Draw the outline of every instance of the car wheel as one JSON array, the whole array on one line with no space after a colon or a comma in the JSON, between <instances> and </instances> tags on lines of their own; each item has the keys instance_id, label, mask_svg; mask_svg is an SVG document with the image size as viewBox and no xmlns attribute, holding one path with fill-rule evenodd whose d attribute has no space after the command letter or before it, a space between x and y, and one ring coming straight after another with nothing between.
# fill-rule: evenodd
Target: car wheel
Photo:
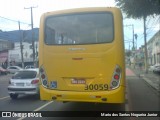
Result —
<instances>
[{"instance_id":1,"label":"car wheel","mask_svg":"<svg viewBox=\"0 0 160 120\"><path fill-rule=\"evenodd\" d=\"M18 95L19 94L10 94L10 98L15 99L17 99Z\"/></svg>"}]
</instances>

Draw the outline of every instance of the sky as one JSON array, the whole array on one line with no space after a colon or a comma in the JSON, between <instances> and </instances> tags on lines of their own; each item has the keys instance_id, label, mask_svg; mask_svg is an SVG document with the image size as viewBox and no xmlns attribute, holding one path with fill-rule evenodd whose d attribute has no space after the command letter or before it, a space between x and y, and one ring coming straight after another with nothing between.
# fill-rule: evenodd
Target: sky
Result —
<instances>
[{"instance_id":1,"label":"sky","mask_svg":"<svg viewBox=\"0 0 160 120\"><path fill-rule=\"evenodd\" d=\"M19 29L17 21L21 21L21 29L30 29L31 27L31 10L26 8L35 7L33 10L33 20L34 28L38 28L39 26L40 16L44 13L50 11L51 11L74 8L89 7L104 7L109 6L114 7L115 5L115 1L113 0L0 0L0 29L4 31L10 31ZM127 49L132 48L133 44L132 45L133 33L133 26L134 28L134 33L138 35L137 42L137 46L136 44L134 45L138 48L142 45L144 44L143 31L143 21L139 19L130 19L126 18L124 12L123 15L124 20L123 22L124 26L124 30L125 48ZM149 40L160 28L158 17L152 18L154 17L151 17L147 18L147 40ZM3 19L6 18L8 19Z\"/></svg>"}]
</instances>

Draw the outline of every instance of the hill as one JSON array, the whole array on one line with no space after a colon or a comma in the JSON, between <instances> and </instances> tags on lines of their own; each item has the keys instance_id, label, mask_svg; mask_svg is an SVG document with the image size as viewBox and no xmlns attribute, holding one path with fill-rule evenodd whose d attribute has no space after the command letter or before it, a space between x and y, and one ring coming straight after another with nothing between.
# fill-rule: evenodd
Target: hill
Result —
<instances>
[{"instance_id":1,"label":"hill","mask_svg":"<svg viewBox=\"0 0 160 120\"><path fill-rule=\"evenodd\" d=\"M21 38L20 35L20 31L22 34L24 43L25 42L31 42L32 40L32 30L19 30L21 31L17 30L13 30L15 31L0 31L0 39L5 40L7 40L13 42L19 42ZM33 29L34 33L34 37L33 37L35 41L38 41L39 33L39 28L35 28Z\"/></svg>"}]
</instances>

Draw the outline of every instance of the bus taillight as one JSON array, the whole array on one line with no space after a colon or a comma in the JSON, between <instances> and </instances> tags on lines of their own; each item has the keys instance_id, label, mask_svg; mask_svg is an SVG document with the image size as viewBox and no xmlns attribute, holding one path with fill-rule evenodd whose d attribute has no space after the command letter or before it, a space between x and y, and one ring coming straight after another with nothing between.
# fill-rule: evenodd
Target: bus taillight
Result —
<instances>
[{"instance_id":1,"label":"bus taillight","mask_svg":"<svg viewBox=\"0 0 160 120\"><path fill-rule=\"evenodd\" d=\"M114 74L114 79L117 80L119 80L119 75L117 73L115 76Z\"/></svg>"},{"instance_id":2,"label":"bus taillight","mask_svg":"<svg viewBox=\"0 0 160 120\"><path fill-rule=\"evenodd\" d=\"M117 64L113 74L112 80L110 84L110 88L111 90L114 89L118 88L120 84L121 70L119 66Z\"/></svg>"},{"instance_id":3,"label":"bus taillight","mask_svg":"<svg viewBox=\"0 0 160 120\"><path fill-rule=\"evenodd\" d=\"M45 79L45 75L43 73L41 76L42 79Z\"/></svg>"},{"instance_id":4,"label":"bus taillight","mask_svg":"<svg viewBox=\"0 0 160 120\"><path fill-rule=\"evenodd\" d=\"M40 77L42 85L46 88L48 87L48 83L46 74L44 69L41 65L40 70Z\"/></svg>"}]
</instances>

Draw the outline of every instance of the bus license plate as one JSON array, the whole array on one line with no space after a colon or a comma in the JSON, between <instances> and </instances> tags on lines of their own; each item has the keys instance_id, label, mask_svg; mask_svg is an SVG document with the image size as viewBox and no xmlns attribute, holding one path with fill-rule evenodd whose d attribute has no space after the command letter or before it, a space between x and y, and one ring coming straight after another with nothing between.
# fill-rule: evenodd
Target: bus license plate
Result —
<instances>
[{"instance_id":1,"label":"bus license plate","mask_svg":"<svg viewBox=\"0 0 160 120\"><path fill-rule=\"evenodd\" d=\"M86 84L86 80L84 79L72 79L71 83L74 84Z\"/></svg>"}]
</instances>

